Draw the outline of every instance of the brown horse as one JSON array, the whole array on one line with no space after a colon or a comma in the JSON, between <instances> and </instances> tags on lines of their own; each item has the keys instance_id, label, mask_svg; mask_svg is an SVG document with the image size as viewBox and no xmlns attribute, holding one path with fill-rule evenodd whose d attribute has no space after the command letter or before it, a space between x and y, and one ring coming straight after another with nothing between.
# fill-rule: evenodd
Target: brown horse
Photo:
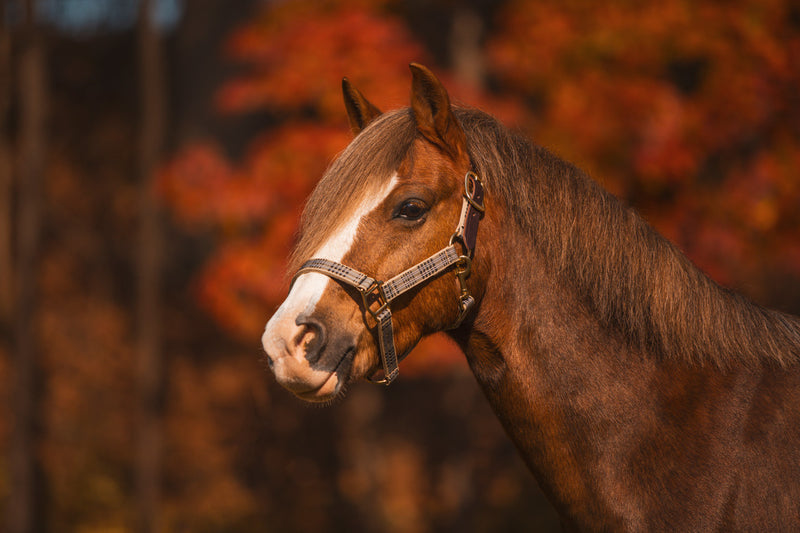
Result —
<instances>
[{"instance_id":1,"label":"brown horse","mask_svg":"<svg viewBox=\"0 0 800 533\"><path fill-rule=\"evenodd\" d=\"M278 382L304 400L327 401L343 394L347 382L371 376L382 366L387 383L398 373L393 358L408 353L423 336L447 329L462 348L483 391L568 530L605 531L800 531L800 319L758 306L714 283L638 216L575 167L510 132L484 112L452 107L441 83L425 67L412 65L411 107L383 114L344 80L344 97L355 139L325 173L305 208L291 272L298 272L288 296L267 325L262 342Z\"/></svg>"}]
</instances>

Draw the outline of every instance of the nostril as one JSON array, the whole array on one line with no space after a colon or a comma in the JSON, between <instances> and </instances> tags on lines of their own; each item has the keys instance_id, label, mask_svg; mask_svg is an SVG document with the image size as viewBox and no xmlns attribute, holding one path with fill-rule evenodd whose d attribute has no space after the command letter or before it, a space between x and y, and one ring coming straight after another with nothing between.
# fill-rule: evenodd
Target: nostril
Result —
<instances>
[{"instance_id":1,"label":"nostril","mask_svg":"<svg viewBox=\"0 0 800 533\"><path fill-rule=\"evenodd\" d=\"M322 323L318 320L311 317L301 315L296 320L296 324L301 327L294 340L295 346L301 348L305 353L305 358L311 363L316 362L320 357L325 344L325 329Z\"/></svg>"}]
</instances>

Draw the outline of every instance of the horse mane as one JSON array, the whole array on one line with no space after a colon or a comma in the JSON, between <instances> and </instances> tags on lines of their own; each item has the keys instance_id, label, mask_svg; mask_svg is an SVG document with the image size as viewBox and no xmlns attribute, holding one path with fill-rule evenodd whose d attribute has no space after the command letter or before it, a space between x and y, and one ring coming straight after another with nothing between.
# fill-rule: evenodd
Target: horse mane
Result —
<instances>
[{"instance_id":1,"label":"horse mane","mask_svg":"<svg viewBox=\"0 0 800 533\"><path fill-rule=\"evenodd\" d=\"M511 132L488 114L472 109L456 111L466 133L469 152L480 175L485 177L487 195L497 195L507 207L508 214L527 235L548 266L564 285L575 289L586 306L604 326L618 330L632 347L665 358L681 359L694 364L712 363L724 369L738 363L755 364L770 363L785 366L797 363L800 358L800 320L790 315L756 305L743 296L719 286L695 266L671 243L657 232L634 211L598 185L582 171L546 150Z\"/></svg>"},{"instance_id":2,"label":"horse mane","mask_svg":"<svg viewBox=\"0 0 800 533\"><path fill-rule=\"evenodd\" d=\"M506 208L508 218L529 238L553 275L574 291L603 326L618 331L630 346L643 352L696 364L712 363L724 369L735 364L796 364L800 358L800 321L796 317L756 305L740 295L717 285L636 213L590 179L583 171L507 129L489 114L474 109L453 108L465 132L470 157L487 190L487 199L495 195ZM384 113L363 130L327 170L308 202L301 221L301 238L293 255L291 273L317 249L329 234L343 223L349 206L372 193L395 172L417 135L411 110L406 108Z\"/></svg>"}]
</instances>

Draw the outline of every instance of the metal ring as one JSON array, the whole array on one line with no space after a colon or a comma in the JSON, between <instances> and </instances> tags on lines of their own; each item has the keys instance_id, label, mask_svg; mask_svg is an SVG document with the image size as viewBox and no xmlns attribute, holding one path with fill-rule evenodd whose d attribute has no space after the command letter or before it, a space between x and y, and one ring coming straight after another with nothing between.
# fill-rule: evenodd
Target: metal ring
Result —
<instances>
[{"instance_id":1,"label":"metal ring","mask_svg":"<svg viewBox=\"0 0 800 533\"><path fill-rule=\"evenodd\" d=\"M463 274L465 278L470 276L471 270L471 264L472 262L469 256L461 255L456 263L455 263L457 268L456 273Z\"/></svg>"},{"instance_id":2,"label":"metal ring","mask_svg":"<svg viewBox=\"0 0 800 533\"><path fill-rule=\"evenodd\" d=\"M482 186L482 182L476 173L470 170L465 175L465 181L464 185L465 191L464 197L469 204L481 213L485 213L485 207L483 203L479 204L474 200L474 191L475 187L474 184L471 191L470 188L470 175L473 179L473 180Z\"/></svg>"}]
</instances>

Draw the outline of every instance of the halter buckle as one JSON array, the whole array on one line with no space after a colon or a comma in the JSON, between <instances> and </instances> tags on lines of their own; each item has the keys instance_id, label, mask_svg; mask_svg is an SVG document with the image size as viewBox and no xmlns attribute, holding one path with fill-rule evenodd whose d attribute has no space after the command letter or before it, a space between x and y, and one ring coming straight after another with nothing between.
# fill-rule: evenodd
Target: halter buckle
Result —
<instances>
[{"instance_id":1,"label":"halter buckle","mask_svg":"<svg viewBox=\"0 0 800 533\"><path fill-rule=\"evenodd\" d=\"M383 282L378 281L374 281L369 287L365 288L357 287L362 297L364 309L370 313L378 324L380 321L378 317L388 308L389 302L385 294L383 286ZM378 308L373 310L374 303L378 303Z\"/></svg>"},{"instance_id":2,"label":"halter buckle","mask_svg":"<svg viewBox=\"0 0 800 533\"><path fill-rule=\"evenodd\" d=\"M476 183L482 186L482 182L476 173L470 170L465 175L465 181L464 186L465 190L464 199L474 208L481 213L485 213L485 205L483 200L479 203L474 199Z\"/></svg>"}]
</instances>

